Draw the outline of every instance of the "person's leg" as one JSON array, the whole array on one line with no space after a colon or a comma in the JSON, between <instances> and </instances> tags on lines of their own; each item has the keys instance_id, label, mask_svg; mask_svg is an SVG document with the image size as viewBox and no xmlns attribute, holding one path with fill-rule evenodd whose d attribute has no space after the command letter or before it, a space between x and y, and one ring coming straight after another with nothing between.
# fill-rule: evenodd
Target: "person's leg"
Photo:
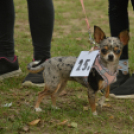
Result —
<instances>
[{"instance_id":1,"label":"person's leg","mask_svg":"<svg viewBox=\"0 0 134 134\"><path fill-rule=\"evenodd\" d=\"M109 22L112 36L116 36L117 37L121 31L126 30L126 29L129 30L129 26L128 13L127 9L128 5L128 0L123 0L125 1L119 0L109 0ZM121 87L125 84L126 86L124 86L130 88L131 85L131 87L134 87L134 84L133 86L130 84L131 82L126 82L132 77L129 77L128 69L128 65L127 66L123 65L123 61L127 62L128 63L128 45L126 45L123 50L122 55L121 54L119 65L121 65L125 67L126 68L125 72L124 70L119 70L119 73L117 77L117 82L111 84L111 89L110 94L111 94L117 97L123 95L128 95L128 94L132 95L132 91L131 93L129 89L128 91L126 88L127 94L125 91L124 93L124 88ZM129 86L127 85L128 83L129 83ZM133 88L133 92L134 92L134 88Z\"/></svg>"},{"instance_id":2,"label":"person's leg","mask_svg":"<svg viewBox=\"0 0 134 134\"><path fill-rule=\"evenodd\" d=\"M34 50L34 60L41 60L43 59L44 61L52 56L50 54L51 42L52 34L53 30L54 18L54 11L53 4L52 0L27 0L28 6L29 16L29 20L31 33ZM37 74L32 74L30 73L25 79L23 83L23 86L34 85L40 86L44 86L44 80L42 74L42 72L41 72Z\"/></svg>"},{"instance_id":3,"label":"person's leg","mask_svg":"<svg viewBox=\"0 0 134 134\"><path fill-rule=\"evenodd\" d=\"M34 59L36 60L40 60L46 58L46 59L50 58L50 53L51 41L53 29L54 17L54 12L52 0L40 0L42 1L36 0L27 0L28 4L29 14L29 19L31 32L33 44L34 50Z\"/></svg>"},{"instance_id":4,"label":"person's leg","mask_svg":"<svg viewBox=\"0 0 134 134\"><path fill-rule=\"evenodd\" d=\"M111 33L111 35L117 37L121 31L128 29L129 31L128 11L127 13L128 1L129 0L120 1L122 0L109 0L109 21ZM127 72L126 76L120 69L119 74L117 77L117 82L115 82L115 83L111 85L111 90L119 86L123 83L129 78L129 74ZM123 50L122 54L120 58L120 63L123 59L124 60L128 61L128 45L126 45Z\"/></svg>"},{"instance_id":5,"label":"person's leg","mask_svg":"<svg viewBox=\"0 0 134 134\"><path fill-rule=\"evenodd\" d=\"M13 0L0 0L0 80L4 79L5 78L12 77L18 75L19 75L20 72L17 58L18 57L14 56L14 21L15 17L14 12L14 7Z\"/></svg>"},{"instance_id":6,"label":"person's leg","mask_svg":"<svg viewBox=\"0 0 134 134\"><path fill-rule=\"evenodd\" d=\"M127 9L128 5L128 0L123 0L125 1L119 0L109 0L109 21L111 33L112 36L118 37L120 32L124 30L129 30L129 26L128 13ZM128 59L128 45L126 45L123 50L123 52L120 59Z\"/></svg>"}]
</instances>

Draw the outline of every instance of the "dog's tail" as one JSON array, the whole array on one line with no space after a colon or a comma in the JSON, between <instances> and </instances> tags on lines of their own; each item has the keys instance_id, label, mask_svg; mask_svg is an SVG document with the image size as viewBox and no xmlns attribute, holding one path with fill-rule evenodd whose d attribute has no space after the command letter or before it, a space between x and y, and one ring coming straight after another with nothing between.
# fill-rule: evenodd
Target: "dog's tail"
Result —
<instances>
[{"instance_id":1,"label":"dog's tail","mask_svg":"<svg viewBox=\"0 0 134 134\"><path fill-rule=\"evenodd\" d=\"M27 65L28 72L29 71L31 73L37 73L43 70L44 70L45 66L45 62L39 61L34 61L30 63Z\"/></svg>"}]
</instances>

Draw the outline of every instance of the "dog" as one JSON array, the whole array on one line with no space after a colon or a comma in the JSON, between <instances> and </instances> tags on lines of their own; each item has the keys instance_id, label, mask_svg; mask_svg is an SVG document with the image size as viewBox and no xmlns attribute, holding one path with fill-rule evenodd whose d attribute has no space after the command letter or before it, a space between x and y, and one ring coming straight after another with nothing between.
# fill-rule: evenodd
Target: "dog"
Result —
<instances>
[{"instance_id":1,"label":"dog","mask_svg":"<svg viewBox=\"0 0 134 134\"><path fill-rule=\"evenodd\" d=\"M105 100L109 95L109 87L110 83L109 82L110 80L106 83L104 76L100 76L102 75L97 71L97 65L95 64L91 70L91 71L88 77L86 78L87 82L85 82L85 78L81 77L70 77L70 73L78 57L74 57L70 56L68 57L54 57L49 59L42 63L42 61L37 63L33 62L29 63L27 67L30 73L37 73L41 71L42 70L44 70L43 74L45 83L45 87L44 91L40 92L38 96L38 99L35 105L35 110L37 111L41 111L41 109L39 106L42 100L45 96L51 96L52 106L53 107L57 109L56 104L56 98L60 92L64 89L66 85L68 80L77 82L88 88L88 96L89 104L91 108L93 115L97 115L95 100L95 96L98 90L104 89L105 87L105 93L102 97L99 102L98 102L100 106L102 106ZM119 59L122 52L123 46L126 45L129 39L128 31L127 30L123 31L119 34L119 37L106 37L105 33L102 31L100 27L96 26L94 26L94 38L95 42L99 44L100 48L100 51L98 57L99 61L97 62L99 63L105 68L103 72L106 68L112 77L111 83L112 82L114 82L116 77L114 74L117 74Z\"/></svg>"}]
</instances>

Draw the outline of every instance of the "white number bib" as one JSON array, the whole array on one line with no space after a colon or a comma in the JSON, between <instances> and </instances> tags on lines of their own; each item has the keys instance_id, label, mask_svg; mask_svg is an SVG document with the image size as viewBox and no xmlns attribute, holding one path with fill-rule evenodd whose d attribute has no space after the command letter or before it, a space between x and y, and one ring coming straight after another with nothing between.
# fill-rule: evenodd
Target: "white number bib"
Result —
<instances>
[{"instance_id":1,"label":"white number bib","mask_svg":"<svg viewBox=\"0 0 134 134\"><path fill-rule=\"evenodd\" d=\"M91 51L93 52L87 51L81 51L81 52L78 58L77 59L75 64L70 74L71 77L82 76L88 76L91 69L95 60L97 55L98 55L99 51L100 50L95 50L97 51Z\"/></svg>"}]
</instances>

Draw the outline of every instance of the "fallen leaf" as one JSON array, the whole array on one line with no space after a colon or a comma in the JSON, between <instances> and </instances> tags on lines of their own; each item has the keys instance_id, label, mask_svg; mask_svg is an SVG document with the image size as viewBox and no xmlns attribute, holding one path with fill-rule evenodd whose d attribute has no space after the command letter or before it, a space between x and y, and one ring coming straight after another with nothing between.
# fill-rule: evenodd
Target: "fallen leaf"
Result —
<instances>
[{"instance_id":1,"label":"fallen leaf","mask_svg":"<svg viewBox=\"0 0 134 134\"><path fill-rule=\"evenodd\" d=\"M86 105L84 108L83 106L83 111L88 111L89 109Z\"/></svg>"},{"instance_id":2,"label":"fallen leaf","mask_svg":"<svg viewBox=\"0 0 134 134\"><path fill-rule=\"evenodd\" d=\"M72 123L68 125L68 127L77 128L77 123L75 122L70 122Z\"/></svg>"},{"instance_id":3,"label":"fallen leaf","mask_svg":"<svg viewBox=\"0 0 134 134\"><path fill-rule=\"evenodd\" d=\"M129 118L132 122L133 121L133 117L131 116L129 116Z\"/></svg>"},{"instance_id":4,"label":"fallen leaf","mask_svg":"<svg viewBox=\"0 0 134 134\"><path fill-rule=\"evenodd\" d=\"M59 95L59 96L63 96L67 95L67 93L64 89Z\"/></svg>"},{"instance_id":5,"label":"fallen leaf","mask_svg":"<svg viewBox=\"0 0 134 134\"><path fill-rule=\"evenodd\" d=\"M21 129L25 132L27 132L31 129L27 126L25 126Z\"/></svg>"},{"instance_id":6,"label":"fallen leaf","mask_svg":"<svg viewBox=\"0 0 134 134\"><path fill-rule=\"evenodd\" d=\"M103 107L112 108L112 106L110 105L111 104L105 103L104 102Z\"/></svg>"},{"instance_id":7,"label":"fallen leaf","mask_svg":"<svg viewBox=\"0 0 134 134\"><path fill-rule=\"evenodd\" d=\"M108 102L111 100L108 98L107 97L105 101Z\"/></svg>"},{"instance_id":8,"label":"fallen leaf","mask_svg":"<svg viewBox=\"0 0 134 134\"><path fill-rule=\"evenodd\" d=\"M49 122L51 123L58 122L58 120L50 120Z\"/></svg>"},{"instance_id":9,"label":"fallen leaf","mask_svg":"<svg viewBox=\"0 0 134 134\"><path fill-rule=\"evenodd\" d=\"M76 38L76 40L82 40L82 38Z\"/></svg>"},{"instance_id":10,"label":"fallen leaf","mask_svg":"<svg viewBox=\"0 0 134 134\"><path fill-rule=\"evenodd\" d=\"M104 18L103 15L100 15L100 18Z\"/></svg>"},{"instance_id":11,"label":"fallen leaf","mask_svg":"<svg viewBox=\"0 0 134 134\"><path fill-rule=\"evenodd\" d=\"M102 134L100 132L96 132L93 134Z\"/></svg>"},{"instance_id":12,"label":"fallen leaf","mask_svg":"<svg viewBox=\"0 0 134 134\"><path fill-rule=\"evenodd\" d=\"M114 116L112 115L108 117L110 118L108 119L113 120L114 118Z\"/></svg>"},{"instance_id":13,"label":"fallen leaf","mask_svg":"<svg viewBox=\"0 0 134 134\"><path fill-rule=\"evenodd\" d=\"M83 95L79 94L76 96L80 99L82 96Z\"/></svg>"},{"instance_id":14,"label":"fallen leaf","mask_svg":"<svg viewBox=\"0 0 134 134\"><path fill-rule=\"evenodd\" d=\"M1 106L4 107L11 107L12 105L12 101L11 103L7 103Z\"/></svg>"},{"instance_id":15,"label":"fallen leaf","mask_svg":"<svg viewBox=\"0 0 134 134\"><path fill-rule=\"evenodd\" d=\"M7 127L0 127L0 130L9 128Z\"/></svg>"},{"instance_id":16,"label":"fallen leaf","mask_svg":"<svg viewBox=\"0 0 134 134\"><path fill-rule=\"evenodd\" d=\"M27 124L31 125L29 126L34 126L38 124L40 121L40 119L37 119Z\"/></svg>"},{"instance_id":17,"label":"fallen leaf","mask_svg":"<svg viewBox=\"0 0 134 134\"><path fill-rule=\"evenodd\" d=\"M28 96L32 93L28 91L26 93L25 91L25 96Z\"/></svg>"},{"instance_id":18,"label":"fallen leaf","mask_svg":"<svg viewBox=\"0 0 134 134\"><path fill-rule=\"evenodd\" d=\"M10 117L9 115L9 120L12 122L16 121L15 120L15 115L11 115Z\"/></svg>"},{"instance_id":19,"label":"fallen leaf","mask_svg":"<svg viewBox=\"0 0 134 134\"><path fill-rule=\"evenodd\" d=\"M65 120L62 122L56 124L59 126L65 125L68 121L69 120Z\"/></svg>"},{"instance_id":20,"label":"fallen leaf","mask_svg":"<svg viewBox=\"0 0 134 134\"><path fill-rule=\"evenodd\" d=\"M119 129L121 128L118 126L114 126L114 128Z\"/></svg>"},{"instance_id":21,"label":"fallen leaf","mask_svg":"<svg viewBox=\"0 0 134 134\"><path fill-rule=\"evenodd\" d=\"M44 128L45 123L43 122L45 121L40 121L38 125L40 128Z\"/></svg>"}]
</instances>

